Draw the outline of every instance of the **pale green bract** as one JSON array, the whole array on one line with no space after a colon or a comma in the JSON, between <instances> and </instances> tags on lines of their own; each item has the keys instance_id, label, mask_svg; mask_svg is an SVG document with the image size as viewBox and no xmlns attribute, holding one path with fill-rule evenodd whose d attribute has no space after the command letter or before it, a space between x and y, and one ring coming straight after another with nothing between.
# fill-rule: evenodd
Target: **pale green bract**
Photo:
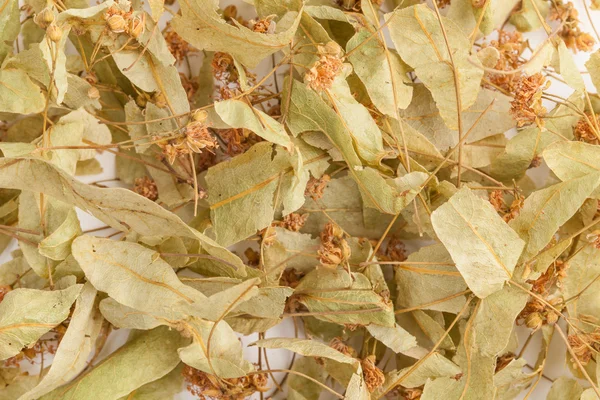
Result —
<instances>
[{"instance_id":1,"label":"pale green bract","mask_svg":"<svg viewBox=\"0 0 600 400\"><path fill-rule=\"evenodd\" d=\"M391 37L402 60L412 67L419 78L431 92L444 121L449 128L454 129L458 128L458 120L457 113L469 107L476 99L483 72L478 58L469 58L469 40L458 25L442 16L442 20L451 48L448 48L444 40L442 30L434 12L425 5L417 5L393 12L384 16L388 22ZM460 95L460 111L457 102L457 91ZM456 85L454 73L458 75Z\"/></svg>"},{"instance_id":2,"label":"pale green bract","mask_svg":"<svg viewBox=\"0 0 600 400\"><path fill-rule=\"evenodd\" d=\"M491 205L475 195L467 188L463 188L450 198L448 202L436 210L432 215L432 224L437 235L447 249L468 286L478 297L483 298L501 289L506 281L510 279L525 243L497 214ZM458 231L462 232L460 236L455 235Z\"/></svg>"},{"instance_id":3,"label":"pale green bract","mask_svg":"<svg viewBox=\"0 0 600 400\"><path fill-rule=\"evenodd\" d=\"M278 21L278 25L287 27L283 30L271 35L265 35L255 32L239 24L229 25L216 11L219 2L212 0L183 0L180 4L182 8L182 15L173 19L173 27L186 40L199 49L213 51L227 51L243 64L249 67L254 67L264 58L285 47L291 42L300 20L301 13L291 12L285 15Z\"/></svg>"},{"instance_id":4,"label":"pale green bract","mask_svg":"<svg viewBox=\"0 0 600 400\"><path fill-rule=\"evenodd\" d=\"M63 290L55 291L46 291L31 289L17 289L7 294L0 305L0 359L4 360L19 353L23 347L33 344L43 335L67 318L71 306L82 289L82 285L75 285Z\"/></svg>"},{"instance_id":5,"label":"pale green bract","mask_svg":"<svg viewBox=\"0 0 600 400\"><path fill-rule=\"evenodd\" d=\"M106 359L90 371L69 385L57 389L42 397L43 400L53 400L64 399L73 400L85 399L108 398L117 399L130 393L148 383L161 378L174 369L180 362L176 350L187 342L188 340L180 336L178 332L162 327L139 335L122 346L113 356Z\"/></svg>"},{"instance_id":6,"label":"pale green bract","mask_svg":"<svg viewBox=\"0 0 600 400\"><path fill-rule=\"evenodd\" d=\"M187 225L178 217L152 202L130 191L118 188L104 189L83 184L63 173L44 161L35 159L4 159L0 164L0 187L30 190L32 188L39 192L76 206L87 211L108 224L124 231L133 230L142 235L153 236L177 236L181 235L189 238L199 240L208 252L231 265L242 269L241 261L227 250L219 246L213 241Z\"/></svg>"}]
</instances>

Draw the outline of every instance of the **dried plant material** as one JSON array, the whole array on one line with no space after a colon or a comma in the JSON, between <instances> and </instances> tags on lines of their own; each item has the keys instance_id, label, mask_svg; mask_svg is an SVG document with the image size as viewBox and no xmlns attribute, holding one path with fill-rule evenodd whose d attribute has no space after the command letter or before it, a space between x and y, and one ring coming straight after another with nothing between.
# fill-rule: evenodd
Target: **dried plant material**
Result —
<instances>
[{"instance_id":1,"label":"dried plant material","mask_svg":"<svg viewBox=\"0 0 600 400\"><path fill-rule=\"evenodd\" d=\"M490 41L490 47L496 48L499 54L496 64L492 68L502 71L513 71L519 68L524 62L520 55L527 49L527 43L524 41L523 36L520 32L512 32L501 30L498 33L498 39ZM518 84L521 74L519 73L489 73L488 75L491 83L495 86L499 87L511 93L516 92L516 85Z\"/></svg>"},{"instance_id":2,"label":"dried plant material","mask_svg":"<svg viewBox=\"0 0 600 400\"><path fill-rule=\"evenodd\" d=\"M456 129L458 125L458 114L474 103L478 93L483 72L478 59L468 60L469 41L460 28L452 21L442 17L441 22L437 20L436 14L424 4L400 10L386 16L389 21L391 37L401 58L414 69L416 74L431 92L442 117L449 128ZM455 82L459 82L457 88Z\"/></svg>"},{"instance_id":3,"label":"dried plant material","mask_svg":"<svg viewBox=\"0 0 600 400\"><path fill-rule=\"evenodd\" d=\"M437 235L447 249L470 289L479 297L484 298L501 289L506 281L510 279L517 261L525 244L518 236L496 213L492 206L484 200L476 197L468 188L463 188L432 214L432 223ZM455 235L455 229L459 229L463 233L460 237Z\"/></svg>"},{"instance_id":4,"label":"dried plant material","mask_svg":"<svg viewBox=\"0 0 600 400\"><path fill-rule=\"evenodd\" d=\"M541 117L545 115L547 111L542 105L541 99L542 91L548 87L544 87L545 77L539 73L528 77L522 77L516 85L517 94L512 102L510 111L518 126L521 127L530 123L543 124Z\"/></svg>"},{"instance_id":5,"label":"dried plant material","mask_svg":"<svg viewBox=\"0 0 600 400\"><path fill-rule=\"evenodd\" d=\"M173 27L178 34L195 47L201 50L219 51L223 49L229 49L228 53L239 59L241 63L250 67L256 66L259 61L273 53L286 47L292 39L300 20L300 12L289 12L280 19L276 24L288 28L276 33L267 35L254 31L239 24L230 25L217 13L218 3L213 1L186 1L179 3L182 7L182 15L173 19Z\"/></svg>"},{"instance_id":6,"label":"dried plant material","mask_svg":"<svg viewBox=\"0 0 600 400\"><path fill-rule=\"evenodd\" d=\"M565 42L567 47L575 51L590 51L593 47L595 43L595 39L589 33L583 32L579 26L578 12L573 3L560 0L551 9L549 19L555 21L562 21L562 26L558 33L562 37Z\"/></svg>"},{"instance_id":7,"label":"dried plant material","mask_svg":"<svg viewBox=\"0 0 600 400\"><path fill-rule=\"evenodd\" d=\"M361 361L361 366L363 370L363 375L365 383L369 392L373 392L377 388L381 386L385 381L385 376L381 370L375 365L375 356L369 356Z\"/></svg>"},{"instance_id":8,"label":"dried plant material","mask_svg":"<svg viewBox=\"0 0 600 400\"><path fill-rule=\"evenodd\" d=\"M187 339L183 338L175 331L163 327L142 333L125 344L110 358L106 359L93 369L80 377L72 385L56 389L43 397L48 399L79 398L89 396L89 393L107 398L119 398L127 395L146 384L161 378L175 368L180 362L176 350L178 346L184 345ZM131 365L143 365L144 369L137 369L129 370ZM121 379L121 374L127 374L126 379Z\"/></svg>"},{"instance_id":9,"label":"dried plant material","mask_svg":"<svg viewBox=\"0 0 600 400\"><path fill-rule=\"evenodd\" d=\"M337 75L341 73L342 65L341 54L341 50L338 45L332 43L325 46L318 46L319 59L315 63L308 71L305 75L304 79L308 87L319 92L331 88L333 82Z\"/></svg>"},{"instance_id":10,"label":"dried plant material","mask_svg":"<svg viewBox=\"0 0 600 400\"><path fill-rule=\"evenodd\" d=\"M149 199L150 200L155 201L158 197L158 192L156 183L153 180L146 176L140 178L136 178L135 182L134 191L140 195Z\"/></svg>"},{"instance_id":11,"label":"dried plant material","mask_svg":"<svg viewBox=\"0 0 600 400\"><path fill-rule=\"evenodd\" d=\"M319 398L443 400L541 398L549 361L557 359L553 335L567 346L557 351L570 371L555 375L547 399L588 400L600 396L597 373L600 317L600 146L600 52L595 50L597 1L527 0L411 0L392 5L376 0L338 0L325 4L263 0L221 8L216 0L103 1L90 7L80 2L35 3L7 0L0 7L0 242L4 262L0 267L0 399L172 399L186 395L201 399L241 400L247 398L314 400ZM529 333L543 337L539 346L518 342ZM584 65L578 52L591 52Z\"/></svg>"},{"instance_id":12,"label":"dried plant material","mask_svg":"<svg viewBox=\"0 0 600 400\"><path fill-rule=\"evenodd\" d=\"M232 378L225 380L225 385L216 377L194 369L186 365L183 372L188 391L192 394L203 400L209 399L243 399L257 392L265 392L269 390L267 383L267 373L258 374L254 374L239 378Z\"/></svg>"},{"instance_id":13,"label":"dried plant material","mask_svg":"<svg viewBox=\"0 0 600 400\"><path fill-rule=\"evenodd\" d=\"M74 285L61 291L44 291L33 289L15 289L6 294L0 304L1 315L0 320L0 359L4 360L17 354L26 346L32 345L46 333L67 318L72 304L81 290L81 285Z\"/></svg>"}]
</instances>

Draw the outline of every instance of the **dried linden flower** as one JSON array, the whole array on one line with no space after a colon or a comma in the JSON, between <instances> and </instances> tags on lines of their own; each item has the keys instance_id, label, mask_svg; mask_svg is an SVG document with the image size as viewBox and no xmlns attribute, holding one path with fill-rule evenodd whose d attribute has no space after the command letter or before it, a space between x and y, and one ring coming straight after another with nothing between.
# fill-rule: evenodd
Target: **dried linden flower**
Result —
<instances>
[{"instance_id":1,"label":"dried linden flower","mask_svg":"<svg viewBox=\"0 0 600 400\"><path fill-rule=\"evenodd\" d=\"M336 76L340 74L343 64L341 57L341 48L337 45L331 42L324 46L318 46L319 59L315 63L305 74L304 79L307 83L309 87L317 91L322 91L330 88Z\"/></svg>"},{"instance_id":2,"label":"dried linden flower","mask_svg":"<svg viewBox=\"0 0 600 400\"><path fill-rule=\"evenodd\" d=\"M45 29L55 20L55 13L54 9L50 7L47 7L34 16L33 20L40 28Z\"/></svg>"},{"instance_id":3,"label":"dried linden flower","mask_svg":"<svg viewBox=\"0 0 600 400\"><path fill-rule=\"evenodd\" d=\"M541 73L530 76L521 78L516 87L517 93L514 99L511 103L511 107L510 112L516 121L519 127L532 123L542 126L544 125L542 118L547 112L546 108L542 105L542 98L541 100L542 91L548 88L550 84Z\"/></svg>"},{"instance_id":4,"label":"dried linden flower","mask_svg":"<svg viewBox=\"0 0 600 400\"><path fill-rule=\"evenodd\" d=\"M128 26L127 27L127 22L123 16L119 14L115 14L107 18L107 25L110 30L114 33L118 33L125 32Z\"/></svg>"},{"instance_id":5,"label":"dried linden flower","mask_svg":"<svg viewBox=\"0 0 600 400\"><path fill-rule=\"evenodd\" d=\"M375 356L369 356L361 361L361 365L363 370L364 379L369 392L373 392L385 382L385 376L381 369L378 368L375 364Z\"/></svg>"},{"instance_id":6,"label":"dried linden flower","mask_svg":"<svg viewBox=\"0 0 600 400\"><path fill-rule=\"evenodd\" d=\"M154 201L158 198L158 192L156 183L153 180L146 176L135 179L134 191L142 196Z\"/></svg>"},{"instance_id":7,"label":"dried linden flower","mask_svg":"<svg viewBox=\"0 0 600 400\"><path fill-rule=\"evenodd\" d=\"M56 43L60 41L62 37L63 33L63 30L57 25L53 23L46 28L46 32L47 36L51 41Z\"/></svg>"}]
</instances>

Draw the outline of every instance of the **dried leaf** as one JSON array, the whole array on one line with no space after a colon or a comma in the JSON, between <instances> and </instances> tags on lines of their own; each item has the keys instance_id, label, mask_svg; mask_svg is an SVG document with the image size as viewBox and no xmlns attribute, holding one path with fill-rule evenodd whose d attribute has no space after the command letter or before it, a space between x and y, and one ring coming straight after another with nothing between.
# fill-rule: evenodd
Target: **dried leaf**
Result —
<instances>
[{"instance_id":1,"label":"dried leaf","mask_svg":"<svg viewBox=\"0 0 600 400\"><path fill-rule=\"evenodd\" d=\"M468 286L478 297L483 298L501 289L506 281L510 279L525 243L498 215L490 204L474 195L468 188L463 188L450 198L448 202L436 210L432 215L432 224L437 235L447 249Z\"/></svg>"},{"instance_id":2,"label":"dried leaf","mask_svg":"<svg viewBox=\"0 0 600 400\"><path fill-rule=\"evenodd\" d=\"M216 11L219 2L207 0L183 0L181 4L182 15L174 18L173 26L177 33L198 49L213 51L225 51L229 53L243 64L251 68L256 66L261 60L275 52L284 48L291 42L300 20L301 13L293 11L286 14L278 21L276 33L265 35L251 30L239 24L233 25L226 23Z\"/></svg>"},{"instance_id":3,"label":"dried leaf","mask_svg":"<svg viewBox=\"0 0 600 400\"><path fill-rule=\"evenodd\" d=\"M527 198L518 216L510 222L510 226L527 244L521 256L521 260L528 260L534 256L548 244L560 226L566 222L581 206L586 199L600 184L600 174L595 173L580 178L572 179L553 185L533 193Z\"/></svg>"},{"instance_id":4,"label":"dried leaf","mask_svg":"<svg viewBox=\"0 0 600 400\"><path fill-rule=\"evenodd\" d=\"M282 125L265 113L239 100L226 100L224 101L215 103L215 110L226 124L233 128L244 128L249 130L266 140L284 147L291 152L293 145L288 135Z\"/></svg>"},{"instance_id":5,"label":"dried leaf","mask_svg":"<svg viewBox=\"0 0 600 400\"><path fill-rule=\"evenodd\" d=\"M0 306L0 359L4 360L19 353L23 347L33 344L44 334L67 318L72 304L82 289L82 285L75 285L63 290L53 291L45 291L33 289L16 289L6 294Z\"/></svg>"},{"instance_id":6,"label":"dried leaf","mask_svg":"<svg viewBox=\"0 0 600 400\"><path fill-rule=\"evenodd\" d=\"M479 90L479 86L483 73L478 59L469 59L469 40L454 22L442 16L439 22L434 12L425 5L418 5L396 11L384 17L389 21L390 35L402 60L412 67L419 78L431 92L442 117L447 126L451 129L456 129L458 125L457 118L457 112L465 110L475 102ZM457 92L460 93L460 108L457 104ZM450 48L448 48L444 38L447 34ZM458 88L455 84L455 72L458 76ZM446 33L444 35L440 25L443 24ZM448 53L453 53L451 58Z\"/></svg>"},{"instance_id":7,"label":"dried leaf","mask_svg":"<svg viewBox=\"0 0 600 400\"><path fill-rule=\"evenodd\" d=\"M87 211L115 228L126 231L132 230L146 236L181 236L200 241L205 249L219 260L225 261L231 266L242 268L241 261L225 249L219 246L213 241L182 222L180 218L164 209L158 205L128 190L119 188L102 189L93 186L82 184L43 161L30 159L16 159L12 160L4 159L0 164L2 171L0 175L0 187L20 189L30 189L34 187L40 192Z\"/></svg>"},{"instance_id":8,"label":"dried leaf","mask_svg":"<svg viewBox=\"0 0 600 400\"><path fill-rule=\"evenodd\" d=\"M161 259L159 254L136 243L118 242L85 235L76 239L73 243L73 255L85 273L87 278L98 290L108 293L113 299L126 306L170 320L176 320L181 319L183 306L198 301L204 301L205 296L182 283L178 278L170 265Z\"/></svg>"},{"instance_id":9,"label":"dried leaf","mask_svg":"<svg viewBox=\"0 0 600 400\"><path fill-rule=\"evenodd\" d=\"M355 48L359 48L349 56L349 60L352 64L354 70L365 86L371 99L378 109L392 118L396 118L396 111L394 105L401 109L405 109L409 104L413 89L408 84L407 73L408 69L401 60L397 53L385 48L379 40L370 40L371 33L365 29L356 33L347 43L346 50L350 54Z\"/></svg>"},{"instance_id":10,"label":"dried leaf","mask_svg":"<svg viewBox=\"0 0 600 400\"><path fill-rule=\"evenodd\" d=\"M97 292L90 283L86 283L81 290L75 306L75 310L72 316L67 330L56 352L49 370L37 386L19 398L21 400L35 399L68 382L82 372L87 365L88 358L94 348L95 341L99 334L103 320L95 307L96 296Z\"/></svg>"},{"instance_id":11,"label":"dried leaf","mask_svg":"<svg viewBox=\"0 0 600 400\"><path fill-rule=\"evenodd\" d=\"M99 397L117 399L130 394L133 391L168 374L180 363L176 350L188 341L175 331L162 327L142 334L127 343L114 353L112 357L108 357L90 371L69 385L59 388L40 398L46 400L65 399L69 400L80 399L95 399Z\"/></svg>"}]
</instances>

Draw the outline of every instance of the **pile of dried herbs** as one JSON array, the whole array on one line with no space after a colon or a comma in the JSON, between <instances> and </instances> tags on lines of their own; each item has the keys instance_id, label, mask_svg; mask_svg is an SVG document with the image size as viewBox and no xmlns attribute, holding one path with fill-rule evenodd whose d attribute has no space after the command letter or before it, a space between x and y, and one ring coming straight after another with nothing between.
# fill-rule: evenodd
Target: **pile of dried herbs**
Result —
<instances>
[{"instance_id":1,"label":"pile of dried herbs","mask_svg":"<svg viewBox=\"0 0 600 400\"><path fill-rule=\"evenodd\" d=\"M0 0L0 246L9 260L0 266L0 399L171 399L184 389L199 399L285 398L290 399L486 399L541 398L536 389L542 380L552 381L548 399L600 399L600 96L600 51L595 52L600 2L552 0L395 0L380 5L377 0L253 0L251 18L233 6L219 8L218 0L107 0L90 6L86 0ZM563 376L546 376L549 356L566 367ZM273 354L294 354L288 366L275 366ZM123 333L129 334L121 347L111 352L106 344ZM80 223L86 212L100 222L86 232ZM117 176L93 181L104 169L115 170Z\"/></svg>"}]
</instances>

